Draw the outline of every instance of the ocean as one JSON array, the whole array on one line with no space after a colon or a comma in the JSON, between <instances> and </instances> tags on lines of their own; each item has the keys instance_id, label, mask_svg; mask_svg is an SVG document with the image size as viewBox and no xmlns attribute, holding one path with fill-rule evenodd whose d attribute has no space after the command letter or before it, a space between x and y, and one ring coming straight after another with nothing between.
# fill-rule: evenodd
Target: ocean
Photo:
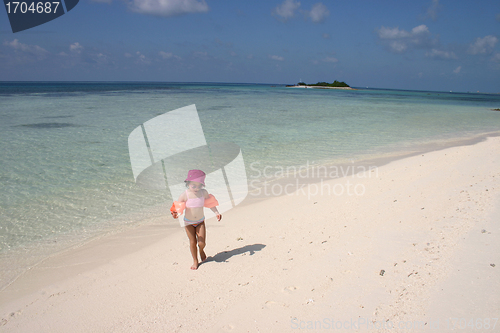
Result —
<instances>
[{"instance_id":1,"label":"ocean","mask_svg":"<svg viewBox=\"0 0 500 333\"><path fill-rule=\"evenodd\" d=\"M249 180L267 181L276 176L265 171L295 167L333 164L412 152L425 145L433 145L500 131L500 112L491 110L500 107L500 94L486 94L389 90L379 89L337 90L287 88L283 85L203 83L114 82L0 82L0 89L0 261L2 265L0 288L6 285L17 275L47 256L95 237L147 222L150 218L163 219L152 208L165 203L170 204L172 199L167 191L142 189L136 186L131 167L127 139L134 128L159 115L192 104L196 105L207 142L233 142L241 148ZM185 137L192 135L192 128L186 127Z\"/></svg>"}]
</instances>

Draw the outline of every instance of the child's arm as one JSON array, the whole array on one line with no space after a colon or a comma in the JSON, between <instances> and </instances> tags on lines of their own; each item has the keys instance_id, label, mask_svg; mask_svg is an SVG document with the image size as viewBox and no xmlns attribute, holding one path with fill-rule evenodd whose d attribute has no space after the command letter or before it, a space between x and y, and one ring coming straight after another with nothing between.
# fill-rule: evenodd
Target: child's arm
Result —
<instances>
[{"instance_id":1,"label":"child's arm","mask_svg":"<svg viewBox=\"0 0 500 333\"><path fill-rule=\"evenodd\" d=\"M182 193L179 198L178 201L174 201L171 208L170 209L172 215L174 219L177 219L179 215L183 213L187 199L187 197L185 193Z\"/></svg>"},{"instance_id":2,"label":"child's arm","mask_svg":"<svg viewBox=\"0 0 500 333\"><path fill-rule=\"evenodd\" d=\"M222 217L222 216L218 211L216 207L212 207L211 209L216 215L218 221L221 221Z\"/></svg>"}]
</instances>

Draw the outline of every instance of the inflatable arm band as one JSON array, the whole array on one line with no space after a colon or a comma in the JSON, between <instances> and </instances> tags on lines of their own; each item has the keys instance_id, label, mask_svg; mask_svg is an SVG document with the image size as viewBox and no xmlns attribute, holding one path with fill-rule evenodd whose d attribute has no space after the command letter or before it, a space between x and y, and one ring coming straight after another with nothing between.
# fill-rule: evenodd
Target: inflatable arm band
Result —
<instances>
[{"instance_id":1,"label":"inflatable arm band","mask_svg":"<svg viewBox=\"0 0 500 333\"><path fill-rule=\"evenodd\" d=\"M216 198L211 194L209 194L209 198L204 200L204 207L208 208L212 208L218 206L219 204Z\"/></svg>"},{"instance_id":2,"label":"inflatable arm band","mask_svg":"<svg viewBox=\"0 0 500 333\"><path fill-rule=\"evenodd\" d=\"M171 208L170 209L171 212L177 212L179 215L182 214L186 206L185 202L174 201ZM208 208L212 208L218 206L219 204L216 198L211 194L209 194L209 198L204 200L204 207Z\"/></svg>"},{"instance_id":3,"label":"inflatable arm band","mask_svg":"<svg viewBox=\"0 0 500 333\"><path fill-rule=\"evenodd\" d=\"M185 208L185 202L174 201L170 209L171 212L177 212L179 215L182 214Z\"/></svg>"}]
</instances>

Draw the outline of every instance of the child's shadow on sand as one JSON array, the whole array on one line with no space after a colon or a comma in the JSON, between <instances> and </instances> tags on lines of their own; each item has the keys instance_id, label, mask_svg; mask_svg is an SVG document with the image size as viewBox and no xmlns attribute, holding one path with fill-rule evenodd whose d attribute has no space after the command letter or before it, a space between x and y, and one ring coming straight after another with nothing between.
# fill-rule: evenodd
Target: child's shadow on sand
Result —
<instances>
[{"instance_id":1,"label":"child's shadow on sand","mask_svg":"<svg viewBox=\"0 0 500 333\"><path fill-rule=\"evenodd\" d=\"M225 262L230 258L234 256L249 252L249 255L253 255L257 251L259 251L263 249L266 245L262 244L254 244L252 245L248 245L228 251L219 252L219 253L214 256L211 256L207 258L204 262L205 263L214 261L217 262Z\"/></svg>"}]
</instances>

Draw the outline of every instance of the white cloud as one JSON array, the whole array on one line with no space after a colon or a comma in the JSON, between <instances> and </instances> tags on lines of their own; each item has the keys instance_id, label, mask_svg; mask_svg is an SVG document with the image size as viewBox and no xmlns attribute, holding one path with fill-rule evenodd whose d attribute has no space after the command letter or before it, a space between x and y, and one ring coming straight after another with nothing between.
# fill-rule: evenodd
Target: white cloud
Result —
<instances>
[{"instance_id":1,"label":"white cloud","mask_svg":"<svg viewBox=\"0 0 500 333\"><path fill-rule=\"evenodd\" d=\"M326 6L321 3L316 3L312 8L308 15L312 22L317 23L323 22L329 15L330 13Z\"/></svg>"},{"instance_id":2,"label":"white cloud","mask_svg":"<svg viewBox=\"0 0 500 333\"><path fill-rule=\"evenodd\" d=\"M394 41L389 44L392 51L396 53L401 53L405 52L408 48L407 44L403 42L395 41Z\"/></svg>"},{"instance_id":3,"label":"white cloud","mask_svg":"<svg viewBox=\"0 0 500 333\"><path fill-rule=\"evenodd\" d=\"M338 62L338 59L333 57L326 57L322 60L325 62L334 63Z\"/></svg>"},{"instance_id":4,"label":"white cloud","mask_svg":"<svg viewBox=\"0 0 500 333\"><path fill-rule=\"evenodd\" d=\"M273 15L277 17L279 21L285 22L294 17L297 11L303 14L306 20L310 20L314 23L319 23L324 21L328 17L330 13L326 6L319 2L313 5L310 11L303 10L299 10L301 3L295 0L284 0L281 4L276 7L272 12Z\"/></svg>"},{"instance_id":5,"label":"white cloud","mask_svg":"<svg viewBox=\"0 0 500 333\"><path fill-rule=\"evenodd\" d=\"M80 54L83 49L83 46L81 45L77 42L74 42L76 43L70 45L69 48L71 52L75 53Z\"/></svg>"},{"instance_id":6,"label":"white cloud","mask_svg":"<svg viewBox=\"0 0 500 333\"><path fill-rule=\"evenodd\" d=\"M4 45L8 46L17 52L21 52L27 55L35 56L39 59L44 58L49 52L46 50L42 48L37 45L30 45L21 43L18 39L14 39L14 40L10 42L6 41L5 40Z\"/></svg>"},{"instance_id":7,"label":"white cloud","mask_svg":"<svg viewBox=\"0 0 500 333\"><path fill-rule=\"evenodd\" d=\"M387 28L383 26L378 30L378 34L381 39L400 39L405 38L416 37L423 34L428 34L430 29L425 25L421 25L412 29L410 33L404 30L399 30L399 27L391 28Z\"/></svg>"},{"instance_id":8,"label":"white cloud","mask_svg":"<svg viewBox=\"0 0 500 333\"><path fill-rule=\"evenodd\" d=\"M411 49L418 48L428 49L437 44L437 39L432 39L429 29L426 25L420 25L415 27L409 32L405 30L400 30L399 27L389 28L382 26L377 32L379 39L388 47L391 52L398 53L403 53Z\"/></svg>"},{"instance_id":9,"label":"white cloud","mask_svg":"<svg viewBox=\"0 0 500 333\"><path fill-rule=\"evenodd\" d=\"M132 0L128 3L131 10L139 13L168 17L191 13L198 13L207 12L209 8L205 0Z\"/></svg>"},{"instance_id":10,"label":"white cloud","mask_svg":"<svg viewBox=\"0 0 500 333\"><path fill-rule=\"evenodd\" d=\"M410 36L410 35L407 31L401 30L397 27L390 29L392 28L387 28L383 26L378 30L378 34L381 39L390 39L405 38Z\"/></svg>"},{"instance_id":11,"label":"white cloud","mask_svg":"<svg viewBox=\"0 0 500 333\"><path fill-rule=\"evenodd\" d=\"M12 41L3 44L13 49L15 53L15 57L11 57L13 61L20 64L44 60L51 56L56 58L59 63L60 60L62 68L68 68L77 65L112 65L113 63L112 59L104 52L97 52L93 53L88 51L78 42L70 44L67 51L62 51L52 54L46 50L36 45L30 45L24 44L15 39Z\"/></svg>"},{"instance_id":12,"label":"white cloud","mask_svg":"<svg viewBox=\"0 0 500 333\"><path fill-rule=\"evenodd\" d=\"M439 0L432 0L432 4L431 5L427 10L426 15L425 14L424 18L430 18L435 21L437 19L437 15L440 8Z\"/></svg>"},{"instance_id":13,"label":"white cloud","mask_svg":"<svg viewBox=\"0 0 500 333\"><path fill-rule=\"evenodd\" d=\"M500 13L496 15L496 20L499 21L500 21Z\"/></svg>"},{"instance_id":14,"label":"white cloud","mask_svg":"<svg viewBox=\"0 0 500 333\"><path fill-rule=\"evenodd\" d=\"M500 53L496 53L491 59L491 61L500 63Z\"/></svg>"},{"instance_id":15,"label":"white cloud","mask_svg":"<svg viewBox=\"0 0 500 333\"><path fill-rule=\"evenodd\" d=\"M323 33L322 36L324 39L330 39L330 34L326 33Z\"/></svg>"},{"instance_id":16,"label":"white cloud","mask_svg":"<svg viewBox=\"0 0 500 333\"><path fill-rule=\"evenodd\" d=\"M211 57L208 53L207 51L196 51L192 53L193 58L205 60L205 61L210 59Z\"/></svg>"},{"instance_id":17,"label":"white cloud","mask_svg":"<svg viewBox=\"0 0 500 333\"><path fill-rule=\"evenodd\" d=\"M462 68L463 67L459 66L457 68L453 70L453 73L458 74L459 74Z\"/></svg>"},{"instance_id":18,"label":"white cloud","mask_svg":"<svg viewBox=\"0 0 500 333\"><path fill-rule=\"evenodd\" d=\"M416 35L422 34L426 34L429 33L429 30L427 26L425 25L421 25L412 29L412 30L411 34L415 36Z\"/></svg>"},{"instance_id":19,"label":"white cloud","mask_svg":"<svg viewBox=\"0 0 500 333\"><path fill-rule=\"evenodd\" d=\"M475 55L478 54L488 54L492 52L494 47L498 41L498 38L494 36L490 35L489 35L482 38L477 38L474 43L472 43L469 47L468 52Z\"/></svg>"},{"instance_id":20,"label":"white cloud","mask_svg":"<svg viewBox=\"0 0 500 333\"><path fill-rule=\"evenodd\" d=\"M269 55L269 58L273 60L280 61L284 61L284 58L280 56L274 55Z\"/></svg>"},{"instance_id":21,"label":"white cloud","mask_svg":"<svg viewBox=\"0 0 500 333\"><path fill-rule=\"evenodd\" d=\"M172 58L175 59L180 60L182 59L178 56L173 54L174 53L161 51L160 50L159 54L162 58L167 60Z\"/></svg>"},{"instance_id":22,"label":"white cloud","mask_svg":"<svg viewBox=\"0 0 500 333\"><path fill-rule=\"evenodd\" d=\"M151 64L151 61L144 55L140 52L138 50L136 53L137 58L136 63L148 65Z\"/></svg>"},{"instance_id":23,"label":"white cloud","mask_svg":"<svg viewBox=\"0 0 500 333\"><path fill-rule=\"evenodd\" d=\"M274 9L273 14L278 16L281 20L285 21L291 18L295 15L295 11L300 7L300 2L293 0L285 0L282 4L278 6Z\"/></svg>"},{"instance_id":24,"label":"white cloud","mask_svg":"<svg viewBox=\"0 0 500 333\"><path fill-rule=\"evenodd\" d=\"M454 52L443 51L435 49L432 49L431 52L427 52L426 55L426 56L431 58L450 59L458 59L458 58Z\"/></svg>"},{"instance_id":25,"label":"white cloud","mask_svg":"<svg viewBox=\"0 0 500 333\"><path fill-rule=\"evenodd\" d=\"M108 56L102 53L99 53L93 56L92 57L95 62L101 65L106 65L110 63L111 62Z\"/></svg>"}]
</instances>

